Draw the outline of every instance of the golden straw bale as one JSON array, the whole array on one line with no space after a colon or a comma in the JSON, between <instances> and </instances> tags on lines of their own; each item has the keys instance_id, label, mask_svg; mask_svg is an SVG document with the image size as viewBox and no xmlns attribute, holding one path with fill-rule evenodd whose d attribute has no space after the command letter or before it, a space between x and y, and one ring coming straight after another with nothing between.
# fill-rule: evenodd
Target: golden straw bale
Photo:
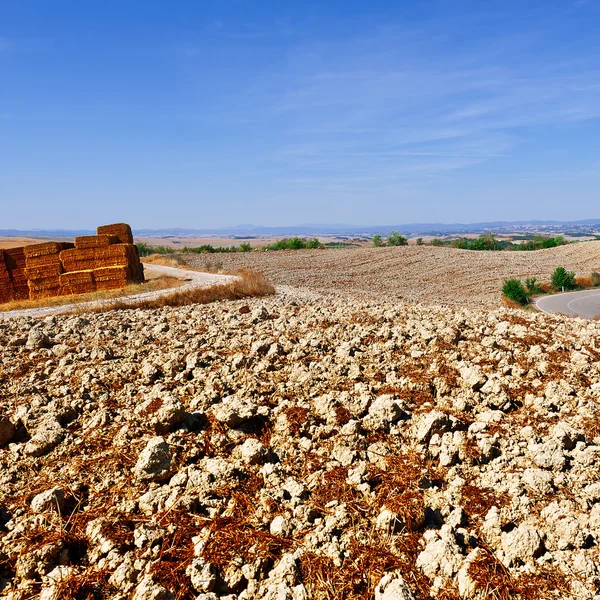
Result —
<instances>
[{"instance_id":1,"label":"golden straw bale","mask_svg":"<svg viewBox=\"0 0 600 600\"><path fill-rule=\"evenodd\" d=\"M29 299L33 300L37 300L51 298L56 297L62 295L60 288L50 288L52 289L40 290L29 290Z\"/></svg>"},{"instance_id":2,"label":"golden straw bale","mask_svg":"<svg viewBox=\"0 0 600 600\"><path fill-rule=\"evenodd\" d=\"M58 288L60 286L59 277L53 277L49 278L34 280L28 280L28 286L30 290L39 291Z\"/></svg>"},{"instance_id":3,"label":"golden straw bale","mask_svg":"<svg viewBox=\"0 0 600 600\"><path fill-rule=\"evenodd\" d=\"M24 300L29 299L29 289L26 283L25 285L13 285L13 296L14 300Z\"/></svg>"},{"instance_id":4,"label":"golden straw bale","mask_svg":"<svg viewBox=\"0 0 600 600\"><path fill-rule=\"evenodd\" d=\"M117 236L122 243L133 244L133 237L131 228L128 224L124 223L118 223L116 224L105 225L97 227L97 234L104 234L113 235Z\"/></svg>"},{"instance_id":5,"label":"golden straw bale","mask_svg":"<svg viewBox=\"0 0 600 600\"><path fill-rule=\"evenodd\" d=\"M63 242L44 242L46 243L35 244L24 247L24 252L26 259L37 258L44 256L55 255L63 250L74 247L73 243Z\"/></svg>"},{"instance_id":6,"label":"golden straw bale","mask_svg":"<svg viewBox=\"0 0 600 600\"><path fill-rule=\"evenodd\" d=\"M57 266L55 265L61 266L59 254L52 254L36 257L31 257L26 259L26 268L41 268L52 265Z\"/></svg>"},{"instance_id":7,"label":"golden straw bale","mask_svg":"<svg viewBox=\"0 0 600 600\"><path fill-rule=\"evenodd\" d=\"M54 263L40 267L29 267L24 270L24 274L28 280L34 280L47 277L59 276L61 274L62 270L60 263Z\"/></svg>"},{"instance_id":8,"label":"golden straw bale","mask_svg":"<svg viewBox=\"0 0 600 600\"><path fill-rule=\"evenodd\" d=\"M60 284L62 286L93 285L94 282L93 273L91 270L84 270L80 271L75 271L61 274L59 278Z\"/></svg>"},{"instance_id":9,"label":"golden straw bale","mask_svg":"<svg viewBox=\"0 0 600 600\"><path fill-rule=\"evenodd\" d=\"M108 267L100 268L94 270L94 280L97 282L111 280L119 280L121 279L126 280L131 279L131 272L128 266L112 266Z\"/></svg>"},{"instance_id":10,"label":"golden straw bale","mask_svg":"<svg viewBox=\"0 0 600 600\"><path fill-rule=\"evenodd\" d=\"M107 234L100 234L102 235L79 236L75 238L75 248L80 249L97 248L106 247L112 244L117 244L121 242L118 236Z\"/></svg>"},{"instance_id":11,"label":"golden straw bale","mask_svg":"<svg viewBox=\"0 0 600 600\"><path fill-rule=\"evenodd\" d=\"M10 271L10 277L12 281L13 285L27 285L27 278L25 274L25 268L20 268L18 269L14 269Z\"/></svg>"},{"instance_id":12,"label":"golden straw bale","mask_svg":"<svg viewBox=\"0 0 600 600\"><path fill-rule=\"evenodd\" d=\"M7 267L10 272L17 269L24 269L26 265L25 263L26 261L23 247L14 248L6 249L4 251L5 262Z\"/></svg>"}]
</instances>

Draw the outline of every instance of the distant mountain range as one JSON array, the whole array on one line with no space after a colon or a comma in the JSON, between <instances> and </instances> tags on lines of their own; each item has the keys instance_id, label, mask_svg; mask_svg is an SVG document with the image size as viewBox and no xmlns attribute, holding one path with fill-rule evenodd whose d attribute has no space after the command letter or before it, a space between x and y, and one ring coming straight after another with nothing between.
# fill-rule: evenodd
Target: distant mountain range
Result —
<instances>
[{"instance_id":1,"label":"distant mountain range","mask_svg":"<svg viewBox=\"0 0 600 600\"><path fill-rule=\"evenodd\" d=\"M577 231L600 231L600 219L586 219L575 221L537 220L521 221L496 221L465 224L461 223L446 224L442 223L423 223L388 225L362 226L339 224L304 224L293 226L265 226L245 224L230 227L203 229L171 228L159 229L138 229L133 232L138 237L173 237L177 238L209 236L230 236L241 237L264 236L291 236L295 235L316 236L332 235L369 236L377 233L386 234L394 230L406 235L443 235L526 230L552 231L570 229ZM50 238L70 238L80 235L90 235L96 233L91 230L37 229L28 230L0 229L0 236L10 237L27 236Z\"/></svg>"}]
</instances>

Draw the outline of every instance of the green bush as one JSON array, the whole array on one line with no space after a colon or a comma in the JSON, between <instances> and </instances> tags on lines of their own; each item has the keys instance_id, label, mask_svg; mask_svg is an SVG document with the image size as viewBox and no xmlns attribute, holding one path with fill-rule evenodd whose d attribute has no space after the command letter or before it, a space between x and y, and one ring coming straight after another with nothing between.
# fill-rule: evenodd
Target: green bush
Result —
<instances>
[{"instance_id":1,"label":"green bush","mask_svg":"<svg viewBox=\"0 0 600 600\"><path fill-rule=\"evenodd\" d=\"M416 239L416 245L420 246L424 244L423 239L424 238L420 237Z\"/></svg>"},{"instance_id":2,"label":"green bush","mask_svg":"<svg viewBox=\"0 0 600 600\"><path fill-rule=\"evenodd\" d=\"M431 245L433 246L440 247L445 245L444 241L443 240L438 238L435 238L431 240Z\"/></svg>"},{"instance_id":3,"label":"green bush","mask_svg":"<svg viewBox=\"0 0 600 600\"><path fill-rule=\"evenodd\" d=\"M567 243L562 236L549 237L545 236L534 236L534 238L526 241L521 244L515 246L514 250L521 250L525 251L530 250L536 250L557 247Z\"/></svg>"},{"instance_id":4,"label":"green bush","mask_svg":"<svg viewBox=\"0 0 600 600\"><path fill-rule=\"evenodd\" d=\"M526 292L521 281L517 279L509 279L504 282L502 290L503 295L515 302L521 304L525 305L528 301Z\"/></svg>"},{"instance_id":5,"label":"green bush","mask_svg":"<svg viewBox=\"0 0 600 600\"><path fill-rule=\"evenodd\" d=\"M316 238L309 240L297 237L285 238L263 247L263 250L287 250L312 249L323 248L323 244Z\"/></svg>"},{"instance_id":6,"label":"green bush","mask_svg":"<svg viewBox=\"0 0 600 600\"><path fill-rule=\"evenodd\" d=\"M527 278L525 281L525 287L529 295L533 295L541 292L542 290L539 285L536 278Z\"/></svg>"},{"instance_id":7,"label":"green bush","mask_svg":"<svg viewBox=\"0 0 600 600\"><path fill-rule=\"evenodd\" d=\"M248 252L252 251L252 248L250 243L246 242L245 243L241 243L239 248L241 252Z\"/></svg>"},{"instance_id":8,"label":"green bush","mask_svg":"<svg viewBox=\"0 0 600 600\"><path fill-rule=\"evenodd\" d=\"M379 234L375 234L372 239L373 246L376 247L380 247L384 246L384 243L381 235Z\"/></svg>"},{"instance_id":9,"label":"green bush","mask_svg":"<svg viewBox=\"0 0 600 600\"><path fill-rule=\"evenodd\" d=\"M163 255L170 254L174 254L177 252L174 248L166 246L152 246L146 243L139 242L135 245L137 245L139 256L143 257L148 256L152 254L159 254Z\"/></svg>"},{"instance_id":10,"label":"green bush","mask_svg":"<svg viewBox=\"0 0 600 600\"><path fill-rule=\"evenodd\" d=\"M392 231L387 238L386 243L387 246L403 246L408 245L408 239L400 234L396 231Z\"/></svg>"},{"instance_id":11,"label":"green bush","mask_svg":"<svg viewBox=\"0 0 600 600\"><path fill-rule=\"evenodd\" d=\"M569 290L575 288L575 273L566 271L564 267L558 267L552 275L551 280L552 286L557 290Z\"/></svg>"}]
</instances>

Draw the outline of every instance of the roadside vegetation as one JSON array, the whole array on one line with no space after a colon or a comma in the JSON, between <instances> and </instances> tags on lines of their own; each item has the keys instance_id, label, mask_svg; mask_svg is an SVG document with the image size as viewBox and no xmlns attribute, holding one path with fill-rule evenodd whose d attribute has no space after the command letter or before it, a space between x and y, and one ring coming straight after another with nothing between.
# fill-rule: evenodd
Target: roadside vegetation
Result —
<instances>
[{"instance_id":1,"label":"roadside vegetation","mask_svg":"<svg viewBox=\"0 0 600 600\"><path fill-rule=\"evenodd\" d=\"M149 309L184 306L195 304L206 304L219 301L268 296L275 294L275 286L260 272L249 270L242 270L236 273L236 279L229 283L205 287L199 287L176 290L172 293L163 295L153 299L115 299L115 301L88 309L82 308L82 312L107 312L115 310L138 309Z\"/></svg>"},{"instance_id":2,"label":"roadside vegetation","mask_svg":"<svg viewBox=\"0 0 600 600\"><path fill-rule=\"evenodd\" d=\"M595 272L588 276L576 277L575 273L567 270L562 266L556 268L552 274L549 283L539 283L536 278L527 278L524 283L518 279L509 279L505 280L502 288L502 293L505 305L513 307L518 306L525 306L530 304L532 296L576 290L582 290L600 287L600 273Z\"/></svg>"}]
</instances>

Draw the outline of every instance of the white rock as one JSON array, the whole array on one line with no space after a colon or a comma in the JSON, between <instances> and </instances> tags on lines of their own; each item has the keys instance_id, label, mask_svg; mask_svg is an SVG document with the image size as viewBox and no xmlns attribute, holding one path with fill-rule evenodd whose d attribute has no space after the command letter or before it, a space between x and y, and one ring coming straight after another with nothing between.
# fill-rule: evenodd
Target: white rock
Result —
<instances>
[{"instance_id":1,"label":"white rock","mask_svg":"<svg viewBox=\"0 0 600 600\"><path fill-rule=\"evenodd\" d=\"M386 573L380 580L375 589L375 600L416 600L416 598L402 577L399 573Z\"/></svg>"},{"instance_id":2,"label":"white rock","mask_svg":"<svg viewBox=\"0 0 600 600\"><path fill-rule=\"evenodd\" d=\"M149 440L144 449L140 454L137 462L134 468L134 472L137 478L141 480L163 481L169 477L171 473L172 466L171 462L172 458L170 449L165 440L161 437L154 437Z\"/></svg>"},{"instance_id":3,"label":"white rock","mask_svg":"<svg viewBox=\"0 0 600 600\"><path fill-rule=\"evenodd\" d=\"M454 542L449 539L439 539L429 543L417 558L416 565L426 576L432 579L438 575L447 578L453 577L460 566L462 559L459 546Z\"/></svg>"},{"instance_id":4,"label":"white rock","mask_svg":"<svg viewBox=\"0 0 600 600\"><path fill-rule=\"evenodd\" d=\"M510 532L502 534L502 547L504 554L504 558L503 562L508 566L523 563L528 563L538 556L543 550L543 542L542 537L537 529L529 525L521 524Z\"/></svg>"},{"instance_id":5,"label":"white rock","mask_svg":"<svg viewBox=\"0 0 600 600\"><path fill-rule=\"evenodd\" d=\"M238 447L239 454L242 460L247 464L260 464L268 455L268 450L260 441L255 438L248 438L242 445Z\"/></svg>"},{"instance_id":6,"label":"white rock","mask_svg":"<svg viewBox=\"0 0 600 600\"><path fill-rule=\"evenodd\" d=\"M132 600L174 600L173 594L168 590L154 582L150 576L145 576L136 588Z\"/></svg>"},{"instance_id":7,"label":"white rock","mask_svg":"<svg viewBox=\"0 0 600 600\"><path fill-rule=\"evenodd\" d=\"M288 536L290 531L290 525L289 520L282 515L277 515L272 521L270 525L270 532L272 535L284 537Z\"/></svg>"},{"instance_id":8,"label":"white rock","mask_svg":"<svg viewBox=\"0 0 600 600\"><path fill-rule=\"evenodd\" d=\"M34 512L41 513L50 510L62 510L65 498L64 495L64 490L60 487L55 487L39 494L34 497L31 502L31 507Z\"/></svg>"}]
</instances>

